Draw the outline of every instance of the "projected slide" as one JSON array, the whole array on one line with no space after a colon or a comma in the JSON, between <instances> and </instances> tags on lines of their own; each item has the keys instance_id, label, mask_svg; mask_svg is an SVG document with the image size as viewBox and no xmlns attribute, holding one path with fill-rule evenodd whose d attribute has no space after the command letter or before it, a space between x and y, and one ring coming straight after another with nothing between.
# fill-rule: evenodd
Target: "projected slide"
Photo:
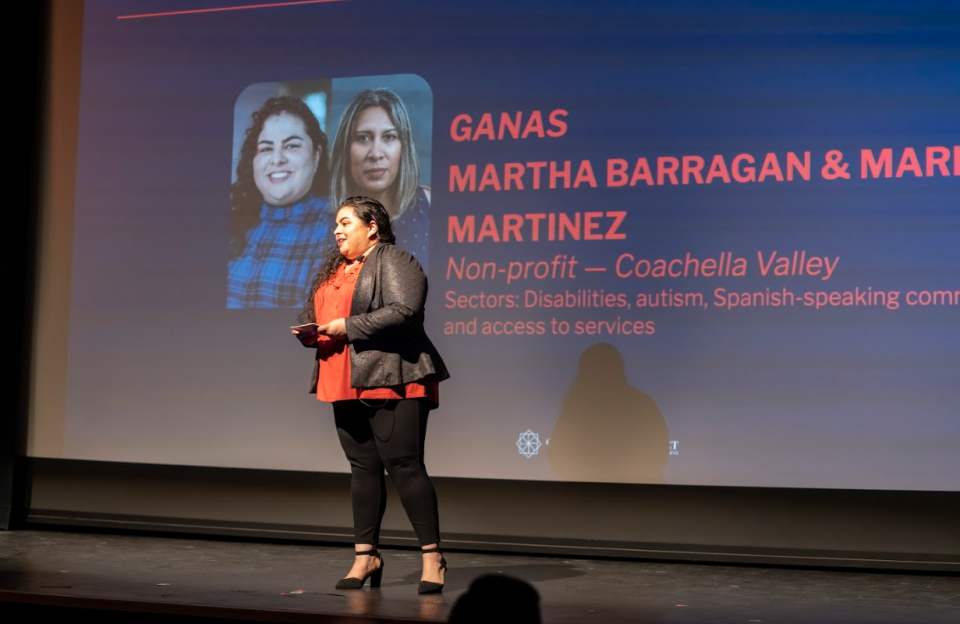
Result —
<instances>
[{"instance_id":1,"label":"projected slide","mask_svg":"<svg viewBox=\"0 0 960 624\"><path fill-rule=\"evenodd\" d=\"M960 9L948 2L641 2L344 0L303 4L204 0L86 0L71 278L64 457L128 462L347 472L328 406L308 393L313 357L288 334L332 237L334 207L352 193L384 197L401 245L418 258L430 277L425 328L451 370L430 423L426 461L432 475L498 479L960 491Z\"/></svg>"}]
</instances>

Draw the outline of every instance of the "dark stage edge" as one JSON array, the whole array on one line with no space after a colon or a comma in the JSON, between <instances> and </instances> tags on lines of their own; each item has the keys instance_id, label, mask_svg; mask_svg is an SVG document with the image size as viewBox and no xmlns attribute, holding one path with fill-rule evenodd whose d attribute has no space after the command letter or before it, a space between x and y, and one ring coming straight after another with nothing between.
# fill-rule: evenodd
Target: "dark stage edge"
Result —
<instances>
[{"instance_id":1,"label":"dark stage edge","mask_svg":"<svg viewBox=\"0 0 960 624\"><path fill-rule=\"evenodd\" d=\"M544 623L704 623L708 622L854 624L955 624L960 621L960 576L948 574L809 569L681 563L662 563L474 553L449 551L447 585L442 595L419 596L420 557L413 549L383 549L386 566L381 590L337 591L333 585L347 569L353 549L343 546L27 530L0 532L0 623L15 624L88 616L99 622L323 622L442 622L473 579L488 573L511 575L531 583L539 593Z\"/></svg>"}]
</instances>

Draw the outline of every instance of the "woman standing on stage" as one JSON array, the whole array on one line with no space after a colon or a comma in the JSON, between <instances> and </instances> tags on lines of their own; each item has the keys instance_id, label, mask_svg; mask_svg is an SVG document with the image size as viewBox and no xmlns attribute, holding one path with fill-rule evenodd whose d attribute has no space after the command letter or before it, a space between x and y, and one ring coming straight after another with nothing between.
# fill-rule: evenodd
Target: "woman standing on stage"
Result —
<instances>
[{"instance_id":1,"label":"woman standing on stage","mask_svg":"<svg viewBox=\"0 0 960 624\"><path fill-rule=\"evenodd\" d=\"M446 565L439 548L439 525L436 495L424 464L424 442L429 411L439 404L439 382L449 377L444 363L424 331L424 306L427 294L427 277L412 254L396 246L389 215L381 203L368 197L356 196L341 202L336 218L336 249L332 250L317 274L298 327L292 330L303 345L317 349L313 388L319 400L332 403L338 436L352 470L351 489L357 554L349 574L336 585L340 589L360 589L369 577L373 588L380 585L384 562L377 550L379 531L386 503L384 467L395 484L423 551L423 572L418 593L432 593L442 591Z\"/></svg>"}]
</instances>

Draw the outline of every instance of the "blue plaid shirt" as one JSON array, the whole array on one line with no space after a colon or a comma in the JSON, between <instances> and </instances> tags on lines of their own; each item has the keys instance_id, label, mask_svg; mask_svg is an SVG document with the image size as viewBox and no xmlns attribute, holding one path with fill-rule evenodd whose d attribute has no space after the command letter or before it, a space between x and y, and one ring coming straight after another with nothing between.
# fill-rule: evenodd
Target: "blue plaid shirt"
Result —
<instances>
[{"instance_id":1,"label":"blue plaid shirt","mask_svg":"<svg viewBox=\"0 0 960 624\"><path fill-rule=\"evenodd\" d=\"M309 293L309 288L327 249L329 228L332 219L327 198L308 197L294 205L283 207L264 205L261 210L259 223L248 232L246 246L241 255L229 263L228 279L227 308L294 308L302 306Z\"/></svg>"}]
</instances>

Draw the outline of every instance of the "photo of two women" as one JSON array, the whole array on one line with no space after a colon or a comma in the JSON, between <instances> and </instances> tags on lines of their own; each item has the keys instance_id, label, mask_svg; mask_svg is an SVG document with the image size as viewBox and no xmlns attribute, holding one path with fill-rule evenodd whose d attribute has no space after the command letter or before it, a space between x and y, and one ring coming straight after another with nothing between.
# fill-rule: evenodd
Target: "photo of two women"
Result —
<instances>
[{"instance_id":1,"label":"photo of two women","mask_svg":"<svg viewBox=\"0 0 960 624\"><path fill-rule=\"evenodd\" d=\"M251 85L240 94L235 109L226 308L296 308L302 306L314 276L334 242L333 223L337 207L348 197L365 196L378 200L389 213L397 245L410 252L427 272L429 248L430 166L432 151L432 91L423 79L413 74Z\"/></svg>"}]
</instances>

